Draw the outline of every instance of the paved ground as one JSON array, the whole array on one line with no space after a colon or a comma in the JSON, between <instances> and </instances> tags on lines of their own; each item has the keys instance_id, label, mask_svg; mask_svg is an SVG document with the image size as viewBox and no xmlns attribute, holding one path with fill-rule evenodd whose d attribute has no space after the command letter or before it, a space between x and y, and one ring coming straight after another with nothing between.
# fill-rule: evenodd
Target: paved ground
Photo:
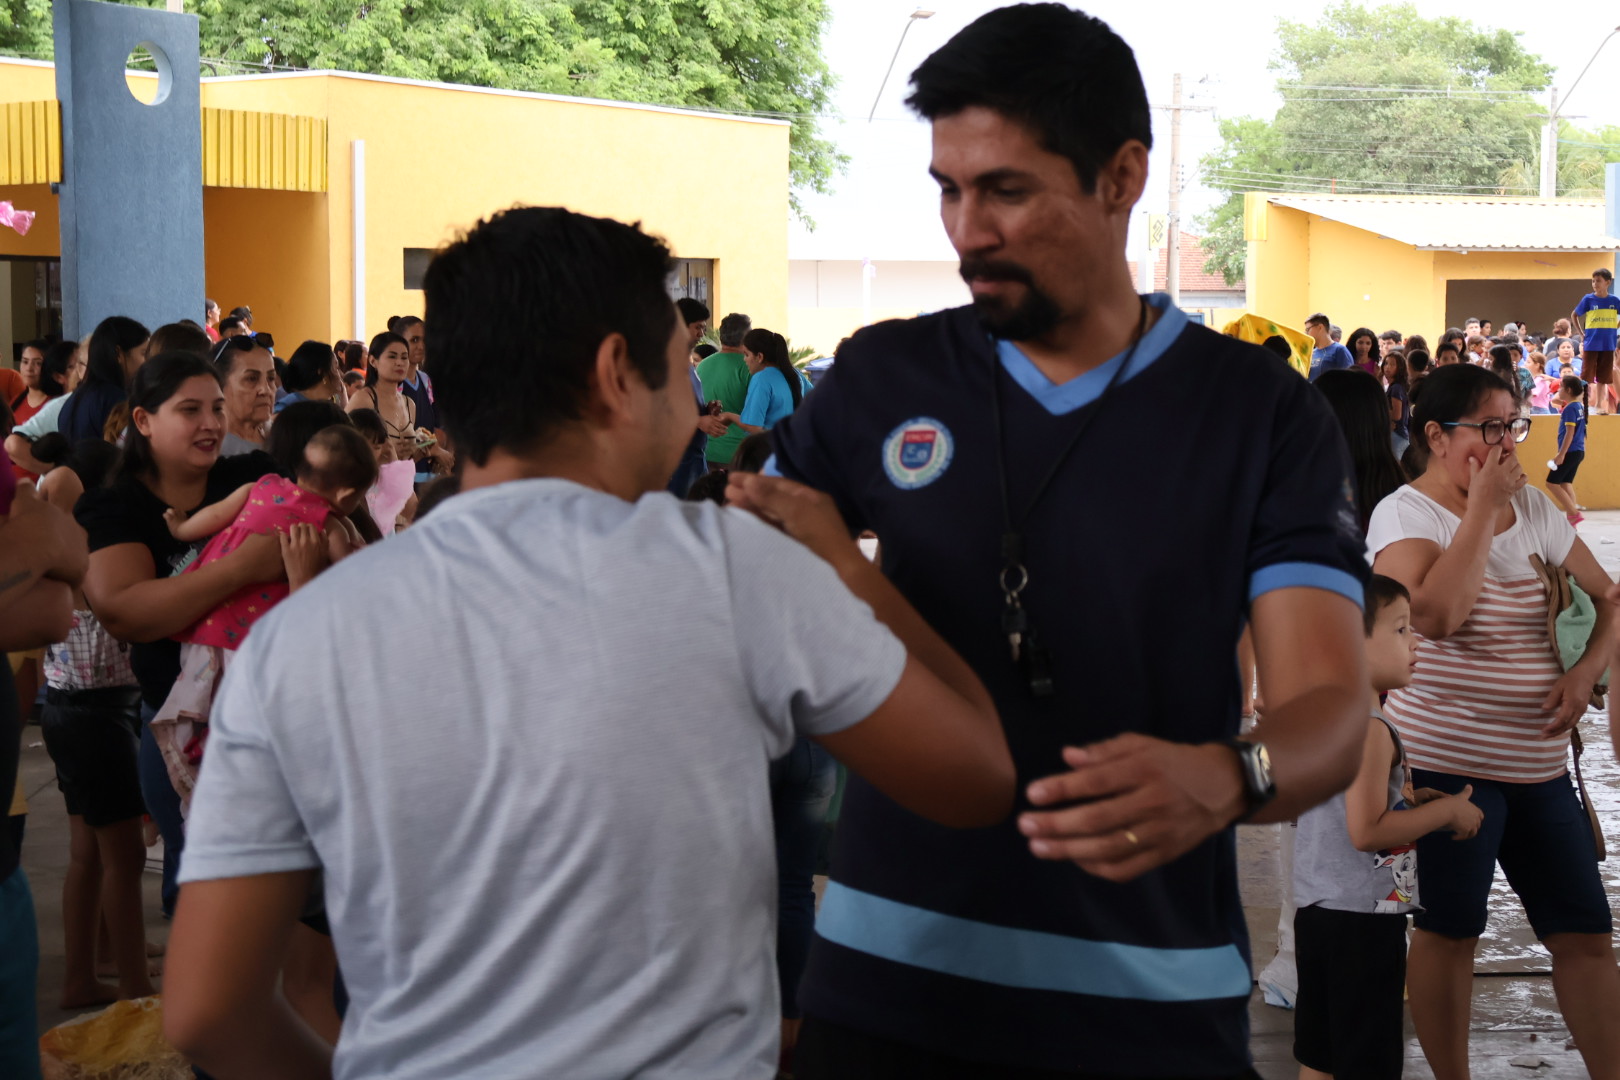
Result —
<instances>
[{"instance_id":1,"label":"paved ground","mask_svg":"<svg viewBox=\"0 0 1620 1080\"><path fill-rule=\"evenodd\" d=\"M1569 1037L1561 1022L1550 984L1548 955L1535 941L1514 898L1498 878L1490 925L1476 965L1474 1022L1471 1039L1476 1080L1585 1077L1579 1055L1566 1047ZM56 1008L62 972L60 890L67 863L67 818L36 726L25 730L22 772L31 808L22 862L33 884L42 949L39 1000L41 1030L73 1016ZM1279 899L1278 826L1242 829L1240 840L1241 877L1258 968L1274 953ZM1588 783L1614 857L1603 869L1611 896L1620 888L1620 771L1608 739L1606 717L1592 712L1582 726L1588 742ZM1298 1075L1291 1053L1292 1013L1261 1004L1257 992L1251 1008L1255 1062L1264 1080L1291 1080ZM1611 574L1620 575L1620 512L1593 512L1578 530ZM168 929L159 915L156 864L150 861L146 892L149 940L162 943ZM1406 1077L1424 1080L1432 1076L1408 1027ZM1539 1057L1547 1064L1534 1070L1510 1065L1512 1058Z\"/></svg>"}]
</instances>

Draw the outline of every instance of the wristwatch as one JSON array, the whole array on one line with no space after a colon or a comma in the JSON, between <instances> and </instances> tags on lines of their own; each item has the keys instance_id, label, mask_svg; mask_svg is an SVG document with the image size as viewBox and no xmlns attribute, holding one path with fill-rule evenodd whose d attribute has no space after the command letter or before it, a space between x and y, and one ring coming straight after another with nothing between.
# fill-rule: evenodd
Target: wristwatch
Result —
<instances>
[{"instance_id":1,"label":"wristwatch","mask_svg":"<svg viewBox=\"0 0 1620 1080\"><path fill-rule=\"evenodd\" d=\"M1235 738L1222 740L1222 744L1233 750L1237 755L1244 786L1246 809L1233 823L1238 824L1250 820L1266 805L1276 797L1277 789L1273 776L1269 754L1262 743Z\"/></svg>"}]
</instances>

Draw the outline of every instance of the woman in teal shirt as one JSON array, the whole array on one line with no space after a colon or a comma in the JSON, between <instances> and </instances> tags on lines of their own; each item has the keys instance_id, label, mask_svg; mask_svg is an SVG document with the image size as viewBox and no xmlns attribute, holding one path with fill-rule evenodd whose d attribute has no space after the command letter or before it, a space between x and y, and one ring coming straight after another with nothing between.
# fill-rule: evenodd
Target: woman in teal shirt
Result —
<instances>
[{"instance_id":1,"label":"woman in teal shirt","mask_svg":"<svg viewBox=\"0 0 1620 1080\"><path fill-rule=\"evenodd\" d=\"M797 408L812 386L790 362L786 340L781 335L759 327L746 333L742 343L744 358L751 374L742 414L724 413L722 419L739 425L751 433L767 431Z\"/></svg>"}]
</instances>

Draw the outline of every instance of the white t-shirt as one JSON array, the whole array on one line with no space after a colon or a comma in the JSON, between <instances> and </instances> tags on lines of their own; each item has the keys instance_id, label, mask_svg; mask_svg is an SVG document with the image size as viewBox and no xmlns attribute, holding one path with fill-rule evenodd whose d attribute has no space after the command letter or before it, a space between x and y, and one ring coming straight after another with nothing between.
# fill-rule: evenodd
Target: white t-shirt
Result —
<instances>
[{"instance_id":1,"label":"white t-shirt","mask_svg":"<svg viewBox=\"0 0 1620 1080\"><path fill-rule=\"evenodd\" d=\"M13 429L13 434L18 434L32 442L46 434L58 432L59 428L59 415L72 394L62 394L49 400L28 420Z\"/></svg>"},{"instance_id":2,"label":"white t-shirt","mask_svg":"<svg viewBox=\"0 0 1620 1080\"><path fill-rule=\"evenodd\" d=\"M779 1010L774 954L777 892L767 765L800 735L834 733L867 718L895 689L905 662L905 649L818 557L743 512L651 494L634 504L562 480L525 480L459 495L403 536L347 559L255 624L222 686L189 823L184 882L322 867L336 951L353 1003L336 1056L335 1076L426 1080L522 1077L767 1078L775 1076Z\"/></svg>"},{"instance_id":3,"label":"white t-shirt","mask_svg":"<svg viewBox=\"0 0 1620 1080\"><path fill-rule=\"evenodd\" d=\"M1576 540L1575 530L1545 494L1527 486L1511 497L1516 520L1508 530L1493 538L1480 594L1469 616L1455 633L1440 641L1419 637L1418 667L1412 685L1389 693L1385 711L1402 737L1412 767L1506 782L1539 782L1563 775L1569 739L1546 740L1539 731L1553 717L1541 704L1563 672L1548 636L1546 590L1528 562L1534 552L1550 565L1563 565ZM1424 539L1448 548L1461 524L1460 518L1411 486L1404 486L1381 501L1371 517L1367 543L1374 556L1399 540Z\"/></svg>"}]
</instances>

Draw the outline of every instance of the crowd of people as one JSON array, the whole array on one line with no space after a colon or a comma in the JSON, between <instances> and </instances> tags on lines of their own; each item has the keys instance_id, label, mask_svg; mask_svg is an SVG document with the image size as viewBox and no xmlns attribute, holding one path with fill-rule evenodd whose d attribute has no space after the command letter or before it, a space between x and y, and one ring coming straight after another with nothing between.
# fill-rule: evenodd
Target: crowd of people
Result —
<instances>
[{"instance_id":1,"label":"crowd of people","mask_svg":"<svg viewBox=\"0 0 1620 1080\"><path fill-rule=\"evenodd\" d=\"M43 651L44 734L73 827L64 908L68 1006L152 992L139 882L147 815L164 841L164 1030L201 1072L228 1077L800 1077L810 1080L1255 1077L1247 1039L1252 980L1232 827L1293 821L1288 949L1266 970L1294 1007L1301 1076L1399 1077L1403 989L1434 1075L1467 1078L1471 965L1499 864L1552 957L1559 1006L1593 1077L1620 1077L1620 985L1591 821L1565 768L1574 732L1615 654L1617 592L1563 511L1530 486L1515 452L1535 408L1585 409L1577 362L1604 391L1605 273L1571 316L1585 340L1446 331L1431 358L1423 340L1307 322L1318 347L1308 382L1271 352L1197 327L1165 295L1138 296L1122 254L1152 144L1148 104L1132 51L1100 21L1055 3L985 14L917 68L908 104L933 125L932 172L972 305L857 332L813 389L778 334L728 313L708 345L709 308L667 294L671 251L638 227L557 208L514 207L479 223L439 252L424 275L424 308L366 342L304 342L283 359L247 308L156 328L110 316L82 344L34 342L12 402L35 410L5 441L16 470L0 470L0 648ZM33 1077L33 916L16 827L0 836L0 1075ZM0 782L15 775L19 697L0 685ZM842 764L847 772L820 910L811 887ZM1574 587L1589 599L1584 623L1558 617ZM1577 464L1584 410L1558 461Z\"/></svg>"}]
</instances>

